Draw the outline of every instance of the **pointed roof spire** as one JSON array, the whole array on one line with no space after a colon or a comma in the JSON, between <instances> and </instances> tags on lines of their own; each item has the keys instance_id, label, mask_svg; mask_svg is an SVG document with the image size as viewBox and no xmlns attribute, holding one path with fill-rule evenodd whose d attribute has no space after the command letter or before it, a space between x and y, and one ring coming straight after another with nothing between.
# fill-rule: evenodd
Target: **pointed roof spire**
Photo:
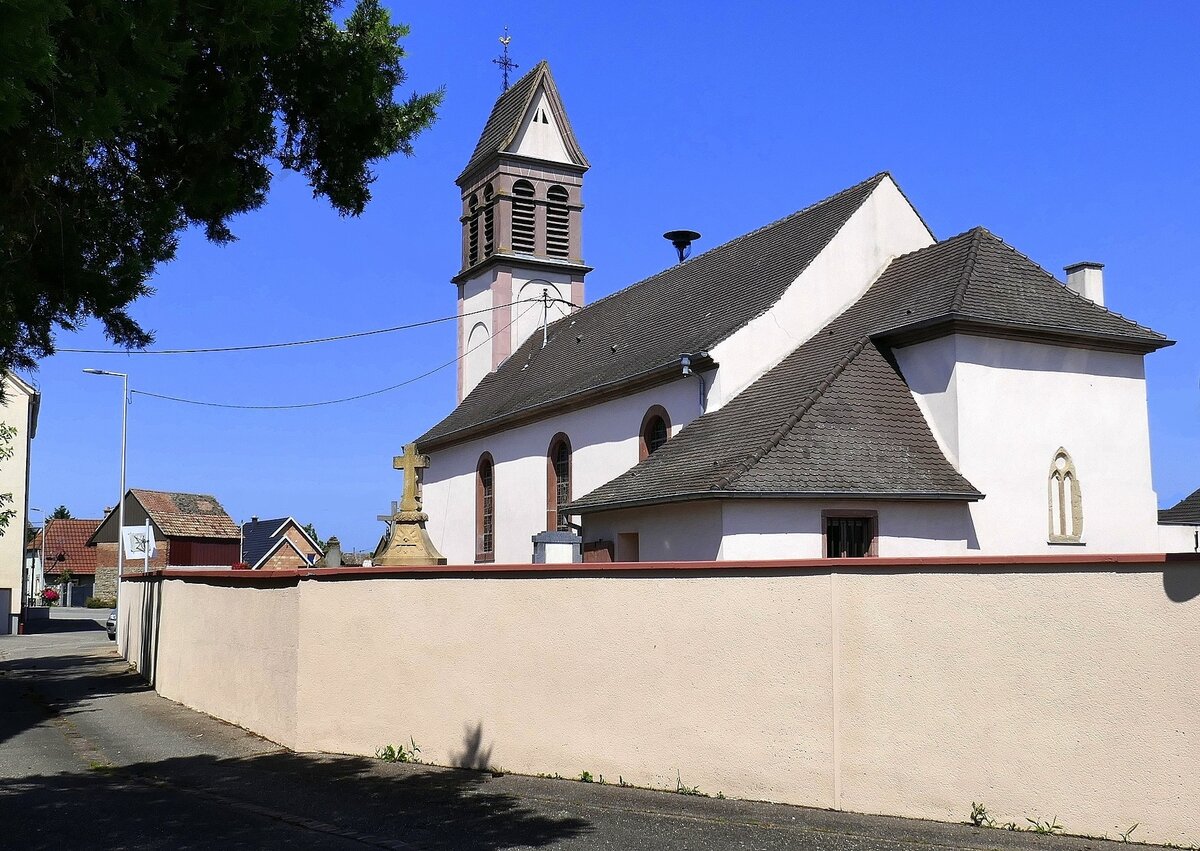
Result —
<instances>
[{"instance_id":1,"label":"pointed roof spire","mask_svg":"<svg viewBox=\"0 0 1200 851\"><path fill-rule=\"evenodd\" d=\"M523 120L539 90L543 89L553 111L567 151L573 162L585 169L590 166L576 139L547 62L543 60L519 79L498 98L469 161L457 180L461 182L465 176L490 157L504 151L514 142Z\"/></svg>"}]
</instances>

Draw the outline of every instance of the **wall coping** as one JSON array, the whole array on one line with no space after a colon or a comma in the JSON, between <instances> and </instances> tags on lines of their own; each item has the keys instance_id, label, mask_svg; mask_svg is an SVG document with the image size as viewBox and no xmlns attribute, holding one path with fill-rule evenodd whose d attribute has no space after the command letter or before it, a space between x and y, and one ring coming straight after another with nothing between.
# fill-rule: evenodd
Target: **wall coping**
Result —
<instances>
[{"instance_id":1,"label":"wall coping","mask_svg":"<svg viewBox=\"0 0 1200 851\"><path fill-rule=\"evenodd\" d=\"M744 575L804 572L827 572L836 573L993 571L998 572L1043 572L1057 567L1076 570L1088 567L1149 570L1168 565L1190 565L1200 568L1200 553L1149 553L1103 554L1069 553L1048 555L838 558L665 562L619 562L603 563L424 565L420 566L313 568L277 570L256 570L161 568L148 572L124 573L121 581L141 582L177 579L204 582L216 580L235 585L288 584L302 580L348 580L357 579L455 577L460 578L545 577L549 578L636 575L684 576L697 574Z\"/></svg>"}]
</instances>

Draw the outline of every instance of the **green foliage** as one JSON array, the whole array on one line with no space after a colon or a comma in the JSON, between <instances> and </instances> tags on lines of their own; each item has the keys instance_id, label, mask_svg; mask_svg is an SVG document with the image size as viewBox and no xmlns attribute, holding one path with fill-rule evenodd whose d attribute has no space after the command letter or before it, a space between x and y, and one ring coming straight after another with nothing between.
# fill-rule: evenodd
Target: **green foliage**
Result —
<instances>
[{"instance_id":1,"label":"green foliage","mask_svg":"<svg viewBox=\"0 0 1200 851\"><path fill-rule=\"evenodd\" d=\"M1057 817L1055 816L1049 820L1041 821L1036 819L1026 818L1026 821L1032 825L1028 829L1036 833L1043 834L1053 834L1062 832L1063 829L1061 825L1057 823Z\"/></svg>"},{"instance_id":2,"label":"green foliage","mask_svg":"<svg viewBox=\"0 0 1200 851\"><path fill-rule=\"evenodd\" d=\"M700 791L699 787L694 786L690 787L683 784L678 771L677 772L677 781L676 792L683 795L709 797L706 794Z\"/></svg>"},{"instance_id":3,"label":"green foliage","mask_svg":"<svg viewBox=\"0 0 1200 851\"><path fill-rule=\"evenodd\" d=\"M1130 843L1130 837L1137 828L1140 823L1135 823L1125 831L1119 833L1120 838L1123 843Z\"/></svg>"},{"instance_id":4,"label":"green foliage","mask_svg":"<svg viewBox=\"0 0 1200 851\"><path fill-rule=\"evenodd\" d=\"M580 782L589 783L593 783L593 776L590 772L585 770L586 771L582 771L578 779Z\"/></svg>"},{"instance_id":5,"label":"green foliage","mask_svg":"<svg viewBox=\"0 0 1200 851\"><path fill-rule=\"evenodd\" d=\"M410 747L406 748L403 744L395 745L387 744L376 751L376 758L386 762L413 763L421 763L418 755L421 751L410 736Z\"/></svg>"},{"instance_id":6,"label":"green foliage","mask_svg":"<svg viewBox=\"0 0 1200 851\"><path fill-rule=\"evenodd\" d=\"M319 537L314 525L311 523L307 523L302 527L304 532L316 542L320 553L324 553L326 547L327 541Z\"/></svg>"},{"instance_id":7,"label":"green foliage","mask_svg":"<svg viewBox=\"0 0 1200 851\"><path fill-rule=\"evenodd\" d=\"M157 266L175 257L180 231L197 226L215 243L232 241L231 218L264 205L276 165L304 174L313 190L344 215L359 215L369 202L374 163L397 152L412 154L412 140L435 120L441 91L395 99L405 79L402 42L409 28L394 24L379 0L360 0L340 27L334 20L335 0L215 0L182 4L173 0L8 0L0 5L0 222L0 371L36 367L36 359L52 355L54 328L73 329L95 316L115 344L137 348L153 341L126 310L132 301L151 292L148 281Z\"/></svg>"},{"instance_id":8,"label":"green foliage","mask_svg":"<svg viewBox=\"0 0 1200 851\"><path fill-rule=\"evenodd\" d=\"M54 511L50 514L48 519L54 520L61 519L71 519L72 516L68 508L64 505L61 504L54 509Z\"/></svg>"},{"instance_id":9,"label":"green foliage","mask_svg":"<svg viewBox=\"0 0 1200 851\"><path fill-rule=\"evenodd\" d=\"M6 461L12 458L15 453L12 443L17 434L17 429L5 423L0 423L0 461ZM11 520L16 514L12 492L0 494L0 537L4 534ZM3 91L3 82L0 82L0 91Z\"/></svg>"},{"instance_id":10,"label":"green foliage","mask_svg":"<svg viewBox=\"0 0 1200 851\"><path fill-rule=\"evenodd\" d=\"M995 827L995 823L989 815L986 806L981 803L972 802L969 819L972 824L977 827Z\"/></svg>"},{"instance_id":11,"label":"green foliage","mask_svg":"<svg viewBox=\"0 0 1200 851\"><path fill-rule=\"evenodd\" d=\"M85 601L85 607L91 609L112 609L116 607L116 601L110 597L106 597L88 596Z\"/></svg>"}]
</instances>

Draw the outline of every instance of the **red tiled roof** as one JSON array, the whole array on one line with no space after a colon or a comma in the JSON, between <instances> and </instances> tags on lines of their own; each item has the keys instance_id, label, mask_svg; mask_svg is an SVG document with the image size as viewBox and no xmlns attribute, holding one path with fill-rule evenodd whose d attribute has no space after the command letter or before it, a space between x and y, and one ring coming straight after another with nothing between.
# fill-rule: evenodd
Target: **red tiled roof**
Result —
<instances>
[{"instance_id":1,"label":"red tiled roof","mask_svg":"<svg viewBox=\"0 0 1200 851\"><path fill-rule=\"evenodd\" d=\"M97 549L93 546L87 546L87 542L102 522L102 519L51 519L47 521L41 535L33 543L42 543L44 569L46 573L57 573L61 567L68 569L75 575L95 574ZM59 562L55 562L59 555L65 557Z\"/></svg>"},{"instance_id":2,"label":"red tiled roof","mask_svg":"<svg viewBox=\"0 0 1200 851\"><path fill-rule=\"evenodd\" d=\"M170 537L187 537L240 539L240 531L215 497L210 495L131 489L132 493L141 504L164 535Z\"/></svg>"}]
</instances>

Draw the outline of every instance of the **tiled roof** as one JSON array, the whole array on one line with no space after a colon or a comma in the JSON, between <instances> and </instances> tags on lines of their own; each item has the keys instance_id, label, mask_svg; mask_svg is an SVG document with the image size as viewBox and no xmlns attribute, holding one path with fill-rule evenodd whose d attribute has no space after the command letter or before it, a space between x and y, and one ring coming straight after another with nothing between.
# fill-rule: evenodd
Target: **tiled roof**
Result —
<instances>
[{"instance_id":1,"label":"tiled roof","mask_svg":"<svg viewBox=\"0 0 1200 851\"><path fill-rule=\"evenodd\" d=\"M453 412L416 441L423 449L465 438L480 428L493 427L516 415L590 391L599 386L621 383L677 362L681 354L705 351L769 309L829 242L887 175L882 173L814 205L711 250L591 304L551 324L545 348L537 333L475 387Z\"/></svg>"},{"instance_id":2,"label":"tiled roof","mask_svg":"<svg viewBox=\"0 0 1200 851\"><path fill-rule=\"evenodd\" d=\"M513 84L498 98L468 163L459 177L460 180L489 157L506 149L513 141L540 85L544 84L547 95L553 105L566 148L576 163L586 168L589 164L578 144L559 96L547 62L543 60Z\"/></svg>"},{"instance_id":3,"label":"tiled roof","mask_svg":"<svg viewBox=\"0 0 1200 851\"><path fill-rule=\"evenodd\" d=\"M274 547L283 536L289 523L294 523L301 533L307 536L302 527L291 516L269 520L258 519L242 524L242 561L254 568ZM310 541L317 550L317 543Z\"/></svg>"},{"instance_id":4,"label":"tiled roof","mask_svg":"<svg viewBox=\"0 0 1200 851\"><path fill-rule=\"evenodd\" d=\"M981 494L947 462L900 374L891 364L885 339L924 320L958 317L1016 327L1031 335L1081 334L1153 349L1168 343L1163 337L1079 297L992 234L979 228L896 259L861 299L721 409L696 419L642 463L572 504L580 513L622 506L707 497L835 495L919 498L977 498Z\"/></svg>"},{"instance_id":5,"label":"tiled roof","mask_svg":"<svg viewBox=\"0 0 1200 851\"><path fill-rule=\"evenodd\" d=\"M894 260L877 285L905 290L908 301L896 305L891 313L877 317L876 329L896 335L943 321L975 322L1005 328L1010 333L1021 330L1030 332L1031 339L1065 337L1148 351L1172 344L1166 337L1102 307L1059 283L1054 277L986 229L978 227L943 242Z\"/></svg>"},{"instance_id":6,"label":"tiled roof","mask_svg":"<svg viewBox=\"0 0 1200 851\"><path fill-rule=\"evenodd\" d=\"M239 529L214 496L210 495L131 489L133 495L145 509L157 527L168 537L189 537L239 539Z\"/></svg>"},{"instance_id":7,"label":"tiled roof","mask_svg":"<svg viewBox=\"0 0 1200 851\"><path fill-rule=\"evenodd\" d=\"M1168 509L1163 509L1158 512L1159 523L1165 525L1200 525L1200 490L1197 490L1175 505Z\"/></svg>"},{"instance_id":8,"label":"tiled roof","mask_svg":"<svg viewBox=\"0 0 1200 851\"><path fill-rule=\"evenodd\" d=\"M52 565L59 554L66 557L61 563L61 567L68 568L74 575L95 574L97 549L86 544L103 520L97 519L72 519L49 519L40 535L41 541L35 541L43 552L43 564L46 572L56 572L59 568Z\"/></svg>"}]
</instances>

